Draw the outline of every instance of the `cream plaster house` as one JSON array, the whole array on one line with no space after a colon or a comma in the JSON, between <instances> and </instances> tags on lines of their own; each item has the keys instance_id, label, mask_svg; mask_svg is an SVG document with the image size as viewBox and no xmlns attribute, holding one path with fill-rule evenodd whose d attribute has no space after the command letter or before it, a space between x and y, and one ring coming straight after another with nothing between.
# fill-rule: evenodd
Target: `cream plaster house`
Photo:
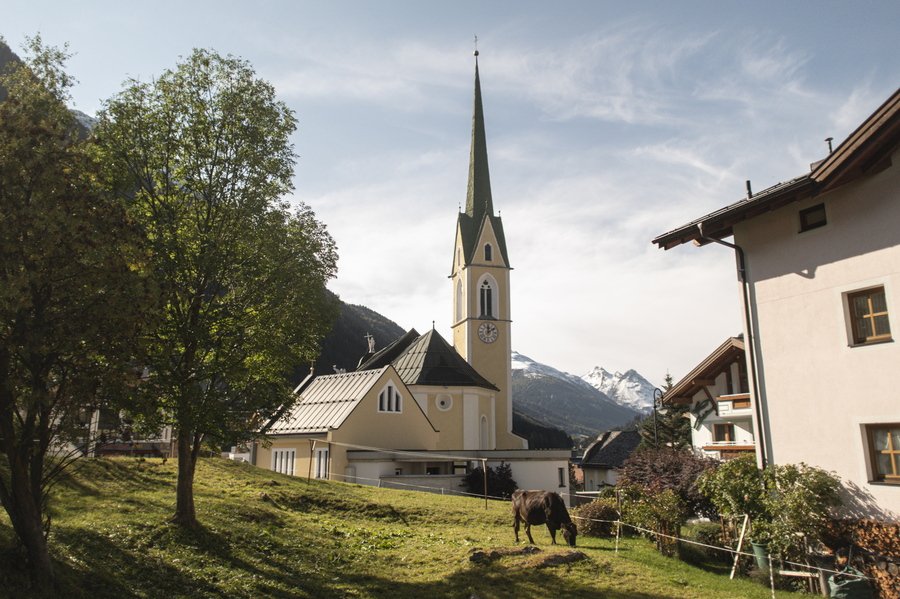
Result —
<instances>
[{"instance_id":1,"label":"cream plaster house","mask_svg":"<svg viewBox=\"0 0 900 599\"><path fill-rule=\"evenodd\" d=\"M641 441L640 432L636 431L608 431L599 436L585 451L580 466L583 473L584 491L589 492L599 491L606 487L615 486L618 481L620 470L625 462L637 448Z\"/></svg>"},{"instance_id":2,"label":"cream plaster house","mask_svg":"<svg viewBox=\"0 0 900 599\"><path fill-rule=\"evenodd\" d=\"M476 58L474 109L466 210L458 215L450 277L452 286L453 346L433 330L421 335L413 329L379 351L363 355L356 372L308 377L294 392L300 397L295 406L267 425L268 444L258 444L250 460L256 465L294 476L308 476L361 483L459 492L461 478L472 466L510 464L514 480L523 488L555 490L567 497L569 450L528 450L527 441L512 432L510 266L501 217L493 214L479 74Z\"/></svg>"},{"instance_id":3,"label":"cream plaster house","mask_svg":"<svg viewBox=\"0 0 900 599\"><path fill-rule=\"evenodd\" d=\"M733 337L727 340L702 361L665 393L662 399L663 404L677 404L690 406L689 416L691 424L692 447L697 451L715 459L726 460L755 450L753 423L743 338Z\"/></svg>"},{"instance_id":4,"label":"cream plaster house","mask_svg":"<svg viewBox=\"0 0 900 599\"><path fill-rule=\"evenodd\" d=\"M746 319L744 324L752 408L756 421L757 454L761 464L804 462L836 472L844 482L849 514L900 520L900 395L898 377L900 346L894 339L900 316L900 93L899 89L824 160L813 164L809 173L768 189L656 238L653 242L666 250L688 241L703 245L713 242L729 246L736 254ZM722 240L733 235L733 244Z\"/></svg>"}]
</instances>

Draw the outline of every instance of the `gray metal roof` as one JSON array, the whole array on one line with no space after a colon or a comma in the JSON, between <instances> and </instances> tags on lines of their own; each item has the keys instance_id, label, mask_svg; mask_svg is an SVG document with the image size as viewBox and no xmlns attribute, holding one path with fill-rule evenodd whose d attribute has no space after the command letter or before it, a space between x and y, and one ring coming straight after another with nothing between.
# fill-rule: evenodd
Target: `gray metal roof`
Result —
<instances>
[{"instance_id":1,"label":"gray metal roof","mask_svg":"<svg viewBox=\"0 0 900 599\"><path fill-rule=\"evenodd\" d=\"M346 419L389 366L385 366L379 369L321 376L315 377L302 393L300 400L287 415L271 426L268 434L298 434L323 433L332 428L338 428Z\"/></svg>"},{"instance_id":2,"label":"gray metal roof","mask_svg":"<svg viewBox=\"0 0 900 599\"><path fill-rule=\"evenodd\" d=\"M582 462L582 467L590 467L611 469L620 468L625 460L632 454L639 444L641 439L640 434L636 431L608 431L595 441L585 452Z\"/></svg>"}]
</instances>

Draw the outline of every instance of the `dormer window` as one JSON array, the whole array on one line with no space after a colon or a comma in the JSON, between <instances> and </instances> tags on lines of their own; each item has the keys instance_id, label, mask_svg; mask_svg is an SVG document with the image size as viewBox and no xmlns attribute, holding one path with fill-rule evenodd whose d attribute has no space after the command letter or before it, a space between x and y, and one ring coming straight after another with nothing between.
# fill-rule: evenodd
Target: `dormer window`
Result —
<instances>
[{"instance_id":1,"label":"dormer window","mask_svg":"<svg viewBox=\"0 0 900 599\"><path fill-rule=\"evenodd\" d=\"M485 280L482 284L480 290L480 299L481 317L493 317L493 290L491 284Z\"/></svg>"},{"instance_id":2,"label":"dormer window","mask_svg":"<svg viewBox=\"0 0 900 599\"><path fill-rule=\"evenodd\" d=\"M485 244L484 249L484 257L485 261L490 262L492 261L492 246L489 244Z\"/></svg>"},{"instance_id":3,"label":"dormer window","mask_svg":"<svg viewBox=\"0 0 900 599\"><path fill-rule=\"evenodd\" d=\"M392 384L388 384L386 388L379 394L378 412L387 412L398 413L402 412L402 397Z\"/></svg>"}]
</instances>

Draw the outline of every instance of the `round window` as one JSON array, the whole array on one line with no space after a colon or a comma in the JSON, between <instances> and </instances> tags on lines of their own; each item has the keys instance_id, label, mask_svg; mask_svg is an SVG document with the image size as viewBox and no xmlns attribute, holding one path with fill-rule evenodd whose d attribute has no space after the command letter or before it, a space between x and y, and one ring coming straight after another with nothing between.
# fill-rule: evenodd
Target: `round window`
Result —
<instances>
[{"instance_id":1,"label":"round window","mask_svg":"<svg viewBox=\"0 0 900 599\"><path fill-rule=\"evenodd\" d=\"M436 400L436 404L438 408L442 411L449 410L452 406L452 398L448 395L439 395Z\"/></svg>"}]
</instances>

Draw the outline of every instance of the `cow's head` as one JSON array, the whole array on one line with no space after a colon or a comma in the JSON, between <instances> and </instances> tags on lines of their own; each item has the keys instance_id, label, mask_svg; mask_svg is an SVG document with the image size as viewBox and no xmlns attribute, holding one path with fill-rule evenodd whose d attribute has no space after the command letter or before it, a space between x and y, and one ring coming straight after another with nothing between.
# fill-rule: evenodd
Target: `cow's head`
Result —
<instances>
[{"instance_id":1,"label":"cow's head","mask_svg":"<svg viewBox=\"0 0 900 599\"><path fill-rule=\"evenodd\" d=\"M570 522L562 525L562 533L564 538L568 545L574 547L576 546L577 528L575 524Z\"/></svg>"}]
</instances>

